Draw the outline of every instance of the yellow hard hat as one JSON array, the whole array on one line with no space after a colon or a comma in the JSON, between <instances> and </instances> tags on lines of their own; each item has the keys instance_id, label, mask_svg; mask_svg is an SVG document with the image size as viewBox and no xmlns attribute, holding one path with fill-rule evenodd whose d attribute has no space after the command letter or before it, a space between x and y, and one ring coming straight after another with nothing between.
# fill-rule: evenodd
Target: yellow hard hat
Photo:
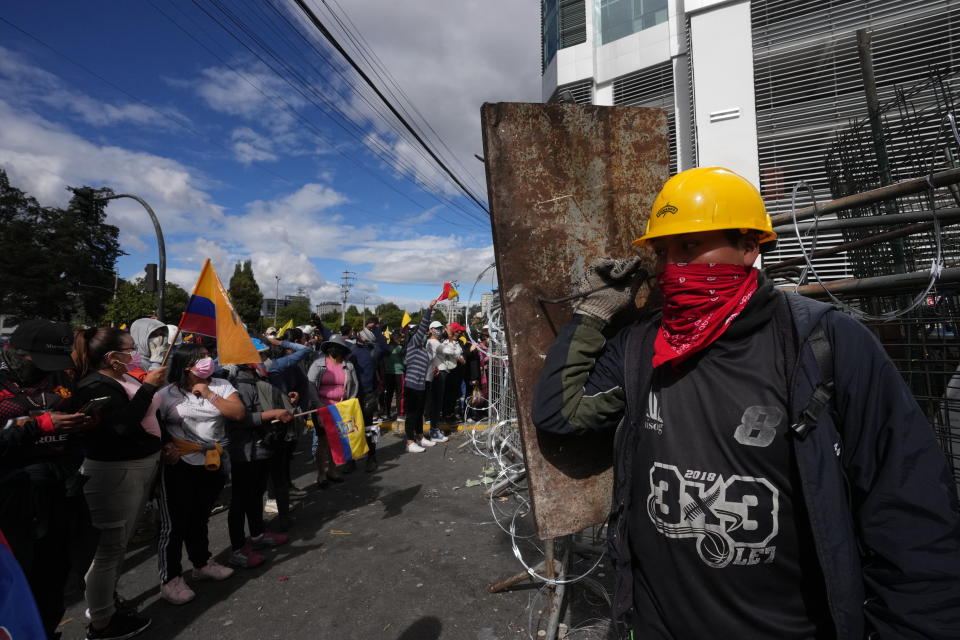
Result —
<instances>
[{"instance_id":1,"label":"yellow hard hat","mask_svg":"<svg viewBox=\"0 0 960 640\"><path fill-rule=\"evenodd\" d=\"M645 234L633 241L634 245L646 246L649 239L665 236L705 231L733 229L760 231L759 243L771 242L777 238L758 189L743 177L729 170L717 167L706 167L690 169L677 174L667 181L655 200L648 220Z\"/></svg>"}]
</instances>

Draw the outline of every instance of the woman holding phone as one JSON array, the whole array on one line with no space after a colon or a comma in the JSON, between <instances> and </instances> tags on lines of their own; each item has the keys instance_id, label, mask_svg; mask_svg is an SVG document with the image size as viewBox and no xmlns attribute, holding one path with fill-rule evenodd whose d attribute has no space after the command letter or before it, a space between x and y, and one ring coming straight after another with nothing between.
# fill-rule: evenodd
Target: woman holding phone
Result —
<instances>
[{"instance_id":1,"label":"woman holding phone","mask_svg":"<svg viewBox=\"0 0 960 640\"><path fill-rule=\"evenodd\" d=\"M216 367L206 347L198 344L186 344L177 348L171 356L168 377L170 383L160 391L160 416L168 441L163 448L164 466L160 488L161 533L158 554L162 597L172 604L184 604L195 598L195 593L185 582L182 574L181 555L183 545L193 566L192 580L222 580L232 576L233 570L214 561L209 550L208 520L215 501L224 486L228 468L226 421L241 421L247 413L238 392L227 380L211 377Z\"/></svg>"},{"instance_id":2,"label":"woman holding phone","mask_svg":"<svg viewBox=\"0 0 960 640\"><path fill-rule=\"evenodd\" d=\"M118 611L115 594L127 546L158 470L161 445L161 431L157 416L158 401L157 392L165 380L166 368L154 369L141 382L127 372L141 367L140 356L130 335L124 330L106 327L78 331L75 336L73 356L77 374L77 399L82 412L87 413L96 426L83 437L85 458L81 472L88 478L83 487L93 524L100 532L95 556L85 576L85 595L90 621L86 637L92 640L98 638L132 637L150 626L150 619L127 612Z\"/></svg>"}]
</instances>

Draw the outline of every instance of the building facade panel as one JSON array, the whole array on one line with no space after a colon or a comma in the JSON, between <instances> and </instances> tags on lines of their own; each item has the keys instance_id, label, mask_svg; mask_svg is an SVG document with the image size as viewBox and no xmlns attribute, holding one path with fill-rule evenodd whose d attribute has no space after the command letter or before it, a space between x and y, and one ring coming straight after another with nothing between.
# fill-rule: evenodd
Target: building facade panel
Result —
<instances>
[{"instance_id":1,"label":"building facade panel","mask_svg":"<svg viewBox=\"0 0 960 640\"><path fill-rule=\"evenodd\" d=\"M543 99L556 98L557 87L592 85L593 104L634 104L665 107L670 117L671 172L697 166L723 165L737 171L758 185L772 214L790 210L792 188L803 180L822 201L832 196L824 163L839 130L867 116L856 34L859 28L872 32L874 71L881 103L890 103L899 89L911 88L928 76L933 68L944 70L952 84L960 53L960 0L684 0L664 3L667 11L648 24L639 16L649 6L638 0L588 0L584 7L585 41L554 55L551 80L544 78ZM844 254L818 261L825 280L852 275ZM772 259L798 256L798 240L784 236ZM917 123L922 139L936 139L936 123ZM841 241L839 234L820 234L818 247L828 247ZM886 127L902 126L902 117L893 110L885 114ZM622 26L612 27L610 20L629 14ZM589 77L584 59L589 55L593 63ZM652 93L640 89L652 83L658 88Z\"/></svg>"}]
</instances>

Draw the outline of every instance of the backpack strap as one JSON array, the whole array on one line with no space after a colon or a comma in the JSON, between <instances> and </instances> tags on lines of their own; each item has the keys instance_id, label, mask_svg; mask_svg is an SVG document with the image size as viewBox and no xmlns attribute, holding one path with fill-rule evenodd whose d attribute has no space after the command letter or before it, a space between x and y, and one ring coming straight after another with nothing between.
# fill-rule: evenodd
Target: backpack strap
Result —
<instances>
[{"instance_id":1,"label":"backpack strap","mask_svg":"<svg viewBox=\"0 0 960 640\"><path fill-rule=\"evenodd\" d=\"M834 393L834 377L832 347L822 325L819 321L807 339L821 373L821 380L818 384L801 414L799 420L790 427L796 436L801 440L816 426L823 411L829 407Z\"/></svg>"},{"instance_id":2,"label":"backpack strap","mask_svg":"<svg viewBox=\"0 0 960 640\"><path fill-rule=\"evenodd\" d=\"M273 387L267 382L263 380L257 380L256 386L260 405L262 411L266 411L278 408L282 408L274 406Z\"/></svg>"}]
</instances>

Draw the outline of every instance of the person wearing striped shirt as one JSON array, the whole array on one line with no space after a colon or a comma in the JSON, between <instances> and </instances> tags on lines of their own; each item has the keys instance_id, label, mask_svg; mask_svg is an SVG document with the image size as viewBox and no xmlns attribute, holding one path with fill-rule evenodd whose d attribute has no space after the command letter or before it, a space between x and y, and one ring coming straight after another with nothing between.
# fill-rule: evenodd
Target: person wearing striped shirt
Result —
<instances>
[{"instance_id":1,"label":"person wearing striped shirt","mask_svg":"<svg viewBox=\"0 0 960 640\"><path fill-rule=\"evenodd\" d=\"M437 302L435 298L430 303L419 324L407 337L405 359L404 400L406 413L405 422L406 440L407 438L406 450L410 453L421 453L428 447L434 446L434 442L423 435L423 419L426 391L426 378L432 358L427 348L428 328L431 321L432 312Z\"/></svg>"}]
</instances>

